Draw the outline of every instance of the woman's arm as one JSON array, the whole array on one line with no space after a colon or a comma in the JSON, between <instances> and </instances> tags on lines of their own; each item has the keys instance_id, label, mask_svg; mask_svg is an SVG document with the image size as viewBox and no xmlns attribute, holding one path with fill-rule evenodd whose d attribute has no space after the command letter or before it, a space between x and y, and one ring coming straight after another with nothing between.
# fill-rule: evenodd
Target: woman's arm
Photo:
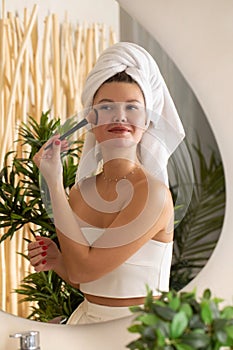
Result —
<instances>
[{"instance_id":1,"label":"woman's arm","mask_svg":"<svg viewBox=\"0 0 233 350\"><path fill-rule=\"evenodd\" d=\"M78 262L78 255L76 261L81 267L80 271L72 270L72 261L73 257L69 255L66 260L70 267L69 274L71 280L76 281L77 277L79 282L88 282L99 278L116 268L123 263L141 248L147 242L151 239L154 239L165 242L170 242L173 238L173 221L174 211L172 198L170 192L165 185L157 183L157 189L150 195L144 208L143 194L144 186L139 185L135 195L139 199L120 211L110 225L106 227L101 237L94 242L90 248L85 260ZM68 237L59 232L60 238L60 243L64 243L64 249L69 246L73 251L75 257L78 250L77 244L70 241ZM70 201L72 207L77 199L76 189L72 189L70 196Z\"/></svg>"},{"instance_id":2,"label":"woman's arm","mask_svg":"<svg viewBox=\"0 0 233 350\"><path fill-rule=\"evenodd\" d=\"M169 190L164 186L158 186L156 190L151 191L151 185L153 188L154 182L149 181L148 194L145 204L141 200L145 186L140 184L134 189L134 199L131 204L120 210L114 221L105 230L104 234L90 247L82 233L75 214L69 204L63 187L62 174L62 170L60 162L60 144L55 138L53 146L52 154L48 155L43 160L43 150L37 154L38 159L42 159L39 165L42 172L47 182L50 192L53 210L54 220L61 249L69 280L76 284L86 282L97 279L119 266L142 247L147 241L163 231L166 231L168 224L173 214L173 207ZM35 156L35 162L38 163ZM135 215L135 212L140 214Z\"/></svg>"},{"instance_id":3,"label":"woman's arm","mask_svg":"<svg viewBox=\"0 0 233 350\"><path fill-rule=\"evenodd\" d=\"M30 242L28 245L28 256L30 263L34 268L36 272L47 271L52 270L56 272L64 281L71 285L75 288L79 289L79 284L72 284L69 279L68 276L62 255L55 242L49 238L45 237L37 236L35 241Z\"/></svg>"}]
</instances>

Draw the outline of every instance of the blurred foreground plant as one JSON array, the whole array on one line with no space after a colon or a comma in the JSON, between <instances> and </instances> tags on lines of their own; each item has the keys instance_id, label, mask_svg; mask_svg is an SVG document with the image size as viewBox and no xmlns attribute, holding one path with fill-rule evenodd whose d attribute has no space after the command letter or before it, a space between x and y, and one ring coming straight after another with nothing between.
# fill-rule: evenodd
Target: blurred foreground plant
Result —
<instances>
[{"instance_id":1,"label":"blurred foreground plant","mask_svg":"<svg viewBox=\"0 0 233 350\"><path fill-rule=\"evenodd\" d=\"M175 291L163 292L159 300L153 299L152 292L148 290L148 294L143 307L131 307L132 312L137 314L132 325L127 329L132 333L139 334L139 338L131 342L127 347L132 350L192 350L196 349L203 350L219 350L223 345L233 350L233 306L225 306L220 309L220 303L224 300L212 297L211 292L208 288L198 300L195 292L177 292Z\"/></svg>"}]
</instances>

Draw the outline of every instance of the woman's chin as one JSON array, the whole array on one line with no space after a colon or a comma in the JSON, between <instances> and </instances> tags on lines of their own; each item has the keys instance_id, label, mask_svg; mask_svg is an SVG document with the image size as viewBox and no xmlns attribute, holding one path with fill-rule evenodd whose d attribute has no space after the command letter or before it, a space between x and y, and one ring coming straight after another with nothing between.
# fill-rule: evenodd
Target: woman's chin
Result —
<instances>
[{"instance_id":1,"label":"woman's chin","mask_svg":"<svg viewBox=\"0 0 233 350\"><path fill-rule=\"evenodd\" d=\"M110 150L122 148L122 149L126 148L135 147L136 145L135 141L125 138L120 137L116 137L106 141L101 145Z\"/></svg>"}]
</instances>

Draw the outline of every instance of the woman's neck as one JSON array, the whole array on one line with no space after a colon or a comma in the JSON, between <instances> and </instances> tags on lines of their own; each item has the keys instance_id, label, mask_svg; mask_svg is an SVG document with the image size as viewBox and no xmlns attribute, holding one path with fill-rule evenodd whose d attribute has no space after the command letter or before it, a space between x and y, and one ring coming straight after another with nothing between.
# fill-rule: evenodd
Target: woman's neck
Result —
<instances>
[{"instance_id":1,"label":"woman's neck","mask_svg":"<svg viewBox=\"0 0 233 350\"><path fill-rule=\"evenodd\" d=\"M139 162L136 158L135 161L119 158L117 159L113 159L108 161L104 163L103 168L104 177L107 179L118 179L126 177L131 173L133 173L138 166L139 166Z\"/></svg>"}]
</instances>

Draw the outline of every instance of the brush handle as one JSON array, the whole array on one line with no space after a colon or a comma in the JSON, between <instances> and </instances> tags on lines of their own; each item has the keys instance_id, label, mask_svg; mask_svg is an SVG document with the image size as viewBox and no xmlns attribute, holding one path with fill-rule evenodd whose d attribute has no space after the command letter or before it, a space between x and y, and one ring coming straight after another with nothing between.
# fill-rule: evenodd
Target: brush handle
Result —
<instances>
[{"instance_id":1,"label":"brush handle","mask_svg":"<svg viewBox=\"0 0 233 350\"><path fill-rule=\"evenodd\" d=\"M63 140L67 137L69 136L76 131L84 126L88 124L88 121L85 117L84 119L80 121L80 122L65 133L62 135L61 135L59 139L62 141Z\"/></svg>"},{"instance_id":2,"label":"brush handle","mask_svg":"<svg viewBox=\"0 0 233 350\"><path fill-rule=\"evenodd\" d=\"M77 124L69 130L62 135L60 136L59 140L61 141L65 139L65 138L69 136L73 133L87 124L88 124L88 122L86 118L85 118L82 120ZM49 144L45 147L45 150L49 149L50 147L51 149L52 143L51 143Z\"/></svg>"},{"instance_id":3,"label":"brush handle","mask_svg":"<svg viewBox=\"0 0 233 350\"><path fill-rule=\"evenodd\" d=\"M73 127L62 135L60 136L59 140L61 141L65 139L65 138L69 136L73 133L89 123L89 121L85 118L84 118ZM98 113L96 109L93 109L95 113L95 123L92 123L96 125L97 125L98 121ZM52 144L53 143L51 143L47 145L44 150L51 148Z\"/></svg>"}]
</instances>

